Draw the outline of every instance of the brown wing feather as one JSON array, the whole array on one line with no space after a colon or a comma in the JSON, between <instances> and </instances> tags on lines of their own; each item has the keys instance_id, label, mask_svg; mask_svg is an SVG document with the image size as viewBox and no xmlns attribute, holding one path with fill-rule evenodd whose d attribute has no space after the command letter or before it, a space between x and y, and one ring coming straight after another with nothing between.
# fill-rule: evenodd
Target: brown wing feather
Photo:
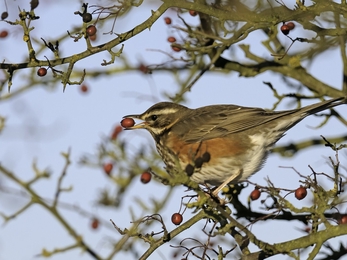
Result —
<instances>
[{"instance_id":1,"label":"brown wing feather","mask_svg":"<svg viewBox=\"0 0 347 260\"><path fill-rule=\"evenodd\" d=\"M174 127L174 131L180 135L186 142L198 142L215 138L222 137L226 135L243 131L260 125L280 117L296 112L296 110L291 110L280 112L272 112L257 108L244 107L232 105L219 105L215 106L211 106L199 108L191 111L185 117L185 119L180 120ZM191 131L186 132L187 128Z\"/></svg>"},{"instance_id":2,"label":"brown wing feather","mask_svg":"<svg viewBox=\"0 0 347 260\"><path fill-rule=\"evenodd\" d=\"M283 130L291 127L308 115L339 105L347 103L347 97L340 97L310 105L303 108L283 111L269 111L259 108L255 108L232 105L216 105L203 107L196 109L191 109L178 123L174 125L175 133L177 133L187 142L193 143L220 137L230 134L236 133L247 130L254 127L260 126L285 116L292 115L286 126L283 127ZM188 133L186 129L190 129Z\"/></svg>"}]
</instances>

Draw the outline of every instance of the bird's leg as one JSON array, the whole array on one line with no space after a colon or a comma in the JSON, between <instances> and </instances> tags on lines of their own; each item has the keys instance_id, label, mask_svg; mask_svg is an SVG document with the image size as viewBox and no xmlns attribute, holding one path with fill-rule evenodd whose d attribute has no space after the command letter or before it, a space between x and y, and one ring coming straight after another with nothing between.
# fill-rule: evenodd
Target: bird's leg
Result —
<instances>
[{"instance_id":1,"label":"bird's leg","mask_svg":"<svg viewBox=\"0 0 347 260\"><path fill-rule=\"evenodd\" d=\"M214 197L218 197L218 193L229 183L241 175L242 171L241 169L236 173L238 174L232 175L227 179L219 186L214 190L212 194Z\"/></svg>"}]
</instances>

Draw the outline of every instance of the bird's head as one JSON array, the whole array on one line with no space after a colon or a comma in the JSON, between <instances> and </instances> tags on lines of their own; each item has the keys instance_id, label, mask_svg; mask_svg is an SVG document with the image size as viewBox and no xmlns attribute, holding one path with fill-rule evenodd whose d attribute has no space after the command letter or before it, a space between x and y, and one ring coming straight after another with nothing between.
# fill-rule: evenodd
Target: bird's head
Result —
<instances>
[{"instance_id":1,"label":"bird's head","mask_svg":"<svg viewBox=\"0 0 347 260\"><path fill-rule=\"evenodd\" d=\"M127 115L122 118L130 118L143 120L143 122L130 127L126 127L127 130L140 129L147 129L151 133L153 137L159 136L160 135L172 127L190 108L177 104L169 102L161 102L154 105L148 109L144 113L137 115Z\"/></svg>"}]
</instances>

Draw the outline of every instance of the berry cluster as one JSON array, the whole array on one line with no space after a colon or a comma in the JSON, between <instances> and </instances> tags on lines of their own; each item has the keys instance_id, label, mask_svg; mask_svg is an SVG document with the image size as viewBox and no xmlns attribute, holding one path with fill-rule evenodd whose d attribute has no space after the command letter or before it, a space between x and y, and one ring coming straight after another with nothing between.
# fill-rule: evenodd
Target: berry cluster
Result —
<instances>
[{"instance_id":1,"label":"berry cluster","mask_svg":"<svg viewBox=\"0 0 347 260\"><path fill-rule=\"evenodd\" d=\"M287 22L289 23L284 23L281 27L280 29L281 31L284 35L288 35L290 31L294 29L295 28L295 24L292 22Z\"/></svg>"},{"instance_id":2,"label":"berry cluster","mask_svg":"<svg viewBox=\"0 0 347 260\"><path fill-rule=\"evenodd\" d=\"M305 198L307 195L307 189L305 187L301 186L300 187L296 189L294 193L297 200L301 200ZM250 196L249 196L252 201L258 200L260 198L261 194L260 188L256 186L254 190L250 193Z\"/></svg>"},{"instance_id":3,"label":"berry cluster","mask_svg":"<svg viewBox=\"0 0 347 260\"><path fill-rule=\"evenodd\" d=\"M165 24L170 25L172 24L172 19L169 17L164 17L164 20ZM172 36L169 36L167 40L171 43L175 43L176 42L176 38ZM194 16L192 17L199 15L197 14L199 13L194 10L189 10L188 13L192 16ZM171 46L172 50L176 52L180 52L181 50L181 48L177 46Z\"/></svg>"}]
</instances>

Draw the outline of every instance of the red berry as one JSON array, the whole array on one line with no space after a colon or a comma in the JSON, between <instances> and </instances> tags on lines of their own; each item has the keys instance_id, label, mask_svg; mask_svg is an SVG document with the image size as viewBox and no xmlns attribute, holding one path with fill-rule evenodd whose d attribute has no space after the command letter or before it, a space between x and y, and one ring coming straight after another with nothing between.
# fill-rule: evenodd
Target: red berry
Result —
<instances>
[{"instance_id":1,"label":"red berry","mask_svg":"<svg viewBox=\"0 0 347 260\"><path fill-rule=\"evenodd\" d=\"M183 216L179 213L174 213L171 218L172 223L176 225L182 224L181 223L183 220Z\"/></svg>"},{"instance_id":2,"label":"red berry","mask_svg":"<svg viewBox=\"0 0 347 260\"><path fill-rule=\"evenodd\" d=\"M172 36L170 36L169 38L168 36L168 40L167 38L168 42L174 43L172 42L176 42L176 38Z\"/></svg>"},{"instance_id":3,"label":"red berry","mask_svg":"<svg viewBox=\"0 0 347 260\"><path fill-rule=\"evenodd\" d=\"M280 29L281 29L281 30L284 35L288 35L290 30L288 26L285 24L283 24Z\"/></svg>"},{"instance_id":4,"label":"red berry","mask_svg":"<svg viewBox=\"0 0 347 260\"><path fill-rule=\"evenodd\" d=\"M172 50L174 50L176 52L180 52L181 50L181 48L176 46L172 46Z\"/></svg>"},{"instance_id":5,"label":"red berry","mask_svg":"<svg viewBox=\"0 0 347 260\"><path fill-rule=\"evenodd\" d=\"M104 164L103 168L105 173L108 175L110 175L112 171L113 167L113 164L111 163L108 163Z\"/></svg>"},{"instance_id":6,"label":"red berry","mask_svg":"<svg viewBox=\"0 0 347 260\"><path fill-rule=\"evenodd\" d=\"M304 232L309 233L311 232L311 228L307 226L307 227L304 228L306 229L303 229Z\"/></svg>"},{"instance_id":7,"label":"red berry","mask_svg":"<svg viewBox=\"0 0 347 260\"><path fill-rule=\"evenodd\" d=\"M145 74L151 74L151 70L148 68L149 67L143 64L140 64L139 69L139 70Z\"/></svg>"},{"instance_id":8,"label":"red berry","mask_svg":"<svg viewBox=\"0 0 347 260\"><path fill-rule=\"evenodd\" d=\"M307 194L307 192L306 188L305 188L301 186L300 187L296 189L295 193L295 197L299 200L301 200L305 198Z\"/></svg>"},{"instance_id":9,"label":"red berry","mask_svg":"<svg viewBox=\"0 0 347 260\"><path fill-rule=\"evenodd\" d=\"M82 16L83 22L86 23L90 22L92 19L92 15L89 13L84 13Z\"/></svg>"},{"instance_id":10,"label":"red berry","mask_svg":"<svg viewBox=\"0 0 347 260\"><path fill-rule=\"evenodd\" d=\"M99 225L99 220L95 218L92 220L92 221L91 225L92 229L97 229Z\"/></svg>"},{"instance_id":11,"label":"red berry","mask_svg":"<svg viewBox=\"0 0 347 260\"><path fill-rule=\"evenodd\" d=\"M341 216L339 223L340 224L347 224L347 215L342 215L344 216Z\"/></svg>"},{"instance_id":12,"label":"red berry","mask_svg":"<svg viewBox=\"0 0 347 260\"><path fill-rule=\"evenodd\" d=\"M97 35L95 34L96 35L89 36L89 38L91 41L95 41L97 39Z\"/></svg>"},{"instance_id":13,"label":"red berry","mask_svg":"<svg viewBox=\"0 0 347 260\"><path fill-rule=\"evenodd\" d=\"M189 14L192 16L196 16L198 13L197 12L193 10L189 10Z\"/></svg>"},{"instance_id":14,"label":"red berry","mask_svg":"<svg viewBox=\"0 0 347 260\"><path fill-rule=\"evenodd\" d=\"M124 118L121 122L121 126L125 127L123 128L131 127L135 125L135 123L134 119L130 118Z\"/></svg>"},{"instance_id":15,"label":"red berry","mask_svg":"<svg viewBox=\"0 0 347 260\"><path fill-rule=\"evenodd\" d=\"M252 201L259 199L259 198L261 194L260 190L257 188L256 188L251 192L250 196L251 200L254 200Z\"/></svg>"},{"instance_id":16,"label":"red berry","mask_svg":"<svg viewBox=\"0 0 347 260\"><path fill-rule=\"evenodd\" d=\"M167 17L164 18L165 23L169 25L169 24L173 23L172 22L171 18Z\"/></svg>"},{"instance_id":17,"label":"red berry","mask_svg":"<svg viewBox=\"0 0 347 260\"><path fill-rule=\"evenodd\" d=\"M141 179L140 179L142 183L147 184L149 182L150 182L152 176L151 173L147 172L143 172L141 175Z\"/></svg>"},{"instance_id":18,"label":"red berry","mask_svg":"<svg viewBox=\"0 0 347 260\"><path fill-rule=\"evenodd\" d=\"M6 30L4 30L0 32L0 38L6 38L8 35L8 31Z\"/></svg>"},{"instance_id":19,"label":"red berry","mask_svg":"<svg viewBox=\"0 0 347 260\"><path fill-rule=\"evenodd\" d=\"M41 77L45 76L47 73L47 69L45 68L39 68L37 72L37 75Z\"/></svg>"},{"instance_id":20,"label":"red berry","mask_svg":"<svg viewBox=\"0 0 347 260\"><path fill-rule=\"evenodd\" d=\"M87 27L86 32L87 36L94 36L96 34L97 30L95 26L93 25L91 25Z\"/></svg>"},{"instance_id":21,"label":"red berry","mask_svg":"<svg viewBox=\"0 0 347 260\"><path fill-rule=\"evenodd\" d=\"M119 125L117 125L114 129L111 136L111 140L113 140L117 139L118 136L121 131L122 133L123 128Z\"/></svg>"},{"instance_id":22,"label":"red berry","mask_svg":"<svg viewBox=\"0 0 347 260\"><path fill-rule=\"evenodd\" d=\"M285 24L288 26L289 30L293 30L295 28L295 24L293 22L289 22Z\"/></svg>"},{"instance_id":23,"label":"red berry","mask_svg":"<svg viewBox=\"0 0 347 260\"><path fill-rule=\"evenodd\" d=\"M88 92L88 90L89 90L87 85L84 84L80 86L80 90L84 93Z\"/></svg>"}]
</instances>

